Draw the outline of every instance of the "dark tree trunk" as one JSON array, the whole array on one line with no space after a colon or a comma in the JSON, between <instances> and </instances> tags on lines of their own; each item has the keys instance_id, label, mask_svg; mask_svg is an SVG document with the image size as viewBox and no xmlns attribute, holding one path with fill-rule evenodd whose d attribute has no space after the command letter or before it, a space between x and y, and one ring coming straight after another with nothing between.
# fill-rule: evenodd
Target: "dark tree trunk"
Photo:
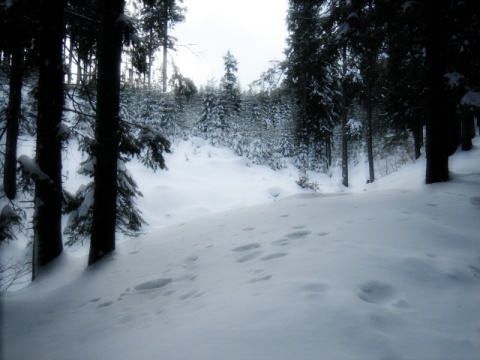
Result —
<instances>
[{"instance_id":1,"label":"dark tree trunk","mask_svg":"<svg viewBox=\"0 0 480 360\"><path fill-rule=\"evenodd\" d=\"M81 77L83 76L82 73L81 61L82 60L78 59L77 66L77 76L76 81L77 85L81 84L83 78Z\"/></svg>"},{"instance_id":2,"label":"dark tree trunk","mask_svg":"<svg viewBox=\"0 0 480 360\"><path fill-rule=\"evenodd\" d=\"M166 3L165 6L164 4L165 8L164 27L163 32L164 37L163 42L163 92L166 93L167 91L167 74L168 46L168 7Z\"/></svg>"},{"instance_id":3,"label":"dark tree trunk","mask_svg":"<svg viewBox=\"0 0 480 360\"><path fill-rule=\"evenodd\" d=\"M480 135L480 110L476 110L474 111L475 117L475 119L477 119L478 135ZM473 131L473 136L475 136L475 128Z\"/></svg>"},{"instance_id":4,"label":"dark tree trunk","mask_svg":"<svg viewBox=\"0 0 480 360\"><path fill-rule=\"evenodd\" d=\"M12 60L10 76L9 101L7 112L7 126L4 171L4 180L3 178L4 190L7 198L12 200L16 197L17 187L16 169L17 167L17 143L19 127L20 113L22 96L23 62L23 48L18 44L12 51Z\"/></svg>"},{"instance_id":5,"label":"dark tree trunk","mask_svg":"<svg viewBox=\"0 0 480 360\"><path fill-rule=\"evenodd\" d=\"M64 0L43 0L41 6L41 29L38 37L39 59L38 104L36 161L40 169L48 176L49 180L37 180L35 190L35 205L36 209L34 226L35 232L35 247L33 262L33 278L35 278L37 267L47 264L61 253L63 249L61 227L62 193L61 172L62 168L61 153L61 140L58 134L61 121L64 101L63 84L63 41L65 29L64 16Z\"/></svg>"},{"instance_id":6,"label":"dark tree trunk","mask_svg":"<svg viewBox=\"0 0 480 360\"><path fill-rule=\"evenodd\" d=\"M473 148L472 139L475 136L474 119L473 113L467 109L461 109L461 128L462 132L461 136L462 140L461 142L462 144L461 148L465 151L471 150Z\"/></svg>"},{"instance_id":7,"label":"dark tree trunk","mask_svg":"<svg viewBox=\"0 0 480 360\"><path fill-rule=\"evenodd\" d=\"M445 29L446 17L446 0L441 0L433 2L425 2L426 10L425 14L426 18L426 55L427 75L428 97L428 114L426 124L426 184L438 182L448 181L449 177L448 160L448 117L445 110L446 96L445 91L444 76L446 68L445 43L446 39Z\"/></svg>"},{"instance_id":8,"label":"dark tree trunk","mask_svg":"<svg viewBox=\"0 0 480 360\"><path fill-rule=\"evenodd\" d=\"M447 116L447 125L448 149L447 153L449 157L454 154L461 143L462 139L462 116L461 112L457 108L457 103L451 100L446 102L447 110L446 112Z\"/></svg>"},{"instance_id":9,"label":"dark tree trunk","mask_svg":"<svg viewBox=\"0 0 480 360\"><path fill-rule=\"evenodd\" d=\"M367 79L367 152L369 167L369 183L373 183L375 179L374 172L374 168L373 145L373 115L372 92L372 83L371 79Z\"/></svg>"},{"instance_id":10,"label":"dark tree trunk","mask_svg":"<svg viewBox=\"0 0 480 360\"><path fill-rule=\"evenodd\" d=\"M329 133L326 137L325 145L326 147L327 168L327 169L331 167L332 163L332 157L331 140L331 136Z\"/></svg>"},{"instance_id":11,"label":"dark tree trunk","mask_svg":"<svg viewBox=\"0 0 480 360\"><path fill-rule=\"evenodd\" d=\"M345 187L349 187L348 162L348 145L347 122L347 99L346 82L347 62L346 45L344 45L342 52L343 59L342 74L342 100L341 105L342 127L342 183Z\"/></svg>"},{"instance_id":12,"label":"dark tree trunk","mask_svg":"<svg viewBox=\"0 0 480 360\"><path fill-rule=\"evenodd\" d=\"M96 140L96 162L94 172L95 193L94 198L91 241L88 264L91 265L115 249L116 208L117 188L117 164L119 152L119 131L120 75L122 44L122 18L124 7L124 0L106 0L99 3L99 11L101 22L101 28L99 33L97 54L98 64L97 97L96 124L95 134Z\"/></svg>"}]
</instances>

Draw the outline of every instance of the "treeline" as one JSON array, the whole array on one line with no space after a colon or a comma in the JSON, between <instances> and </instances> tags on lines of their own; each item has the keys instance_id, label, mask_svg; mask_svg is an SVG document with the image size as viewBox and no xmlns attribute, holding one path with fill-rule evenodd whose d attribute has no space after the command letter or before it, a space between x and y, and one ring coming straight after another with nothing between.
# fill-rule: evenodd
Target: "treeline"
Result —
<instances>
[{"instance_id":1,"label":"treeline","mask_svg":"<svg viewBox=\"0 0 480 360\"><path fill-rule=\"evenodd\" d=\"M348 186L349 117L360 107L364 114L364 133L368 156L370 181L374 181L374 140L379 135L383 137L393 132L409 131L414 140L417 159L423 145L423 129L426 125L426 154L427 160L426 183L448 180L448 158L460 143L465 151L471 148L471 138L475 135L474 117L479 118L480 62L480 3L474 0L458 1L443 0L432 2L393 0L384 1L364 0L290 0L287 21L289 32L286 68L288 88L293 92L297 107L295 133L299 143L308 148L316 148L329 162L335 126L340 123L342 128L343 168L343 185Z\"/></svg>"}]
</instances>

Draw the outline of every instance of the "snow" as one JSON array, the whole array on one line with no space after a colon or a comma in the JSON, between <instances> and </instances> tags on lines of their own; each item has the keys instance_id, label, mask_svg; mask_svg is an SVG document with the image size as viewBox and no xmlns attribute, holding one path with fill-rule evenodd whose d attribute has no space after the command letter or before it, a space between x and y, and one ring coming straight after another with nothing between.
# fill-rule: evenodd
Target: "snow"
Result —
<instances>
[{"instance_id":1,"label":"snow","mask_svg":"<svg viewBox=\"0 0 480 360\"><path fill-rule=\"evenodd\" d=\"M480 92L468 91L467 92L462 98L461 101L462 106L463 105L473 106L479 108L480 108Z\"/></svg>"},{"instance_id":2,"label":"snow","mask_svg":"<svg viewBox=\"0 0 480 360\"><path fill-rule=\"evenodd\" d=\"M335 182L336 175L308 174L320 185L321 193L303 190L294 184L299 174L292 166L276 173L264 166L249 165L230 151L212 147L198 139L175 143L175 153L165 156L170 171L152 173L135 163L128 166L145 196L137 202L149 222L148 234L119 244L115 252L93 267L86 268L87 258L65 253L42 272L36 281L21 289L3 293L3 350L5 359L118 359L214 360L371 359L479 359L480 346L480 144L477 136L473 151L457 153L449 159L452 179L449 183L424 185L425 159L404 167L400 171L367 185L360 166L350 170L352 187L346 191Z\"/></svg>"},{"instance_id":3,"label":"snow","mask_svg":"<svg viewBox=\"0 0 480 360\"><path fill-rule=\"evenodd\" d=\"M18 161L21 167L23 172L28 176L26 177L36 177L41 180L43 181L50 180L48 176L40 169L34 160L27 155L23 154L18 158Z\"/></svg>"},{"instance_id":4,"label":"snow","mask_svg":"<svg viewBox=\"0 0 480 360\"><path fill-rule=\"evenodd\" d=\"M445 76L448 80L448 83L451 88L456 88L460 87L461 83L461 82L464 78L464 76L457 72L452 72L454 73L446 73Z\"/></svg>"},{"instance_id":5,"label":"snow","mask_svg":"<svg viewBox=\"0 0 480 360\"><path fill-rule=\"evenodd\" d=\"M7 205L4 205L0 213L0 216L6 218L11 217L16 215L15 211L13 209L10 204L5 204Z\"/></svg>"}]
</instances>

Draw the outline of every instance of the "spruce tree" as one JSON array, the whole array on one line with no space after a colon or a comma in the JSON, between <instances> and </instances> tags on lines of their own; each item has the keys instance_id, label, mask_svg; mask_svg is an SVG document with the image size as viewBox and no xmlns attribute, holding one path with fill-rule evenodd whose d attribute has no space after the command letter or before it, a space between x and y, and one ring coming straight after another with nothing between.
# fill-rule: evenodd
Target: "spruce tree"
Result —
<instances>
[{"instance_id":1,"label":"spruce tree","mask_svg":"<svg viewBox=\"0 0 480 360\"><path fill-rule=\"evenodd\" d=\"M146 53L148 68L147 70L148 82L149 87L151 83L151 70L154 59L154 53L161 47L163 47L162 85L163 92L167 92L167 77L168 49L173 48L175 39L169 35L169 30L174 27L176 23L181 22L185 20L185 9L179 6L176 0L142 0L145 6L142 10L141 19L142 23L141 28L143 32L143 42L146 49ZM181 4L183 0L178 0Z\"/></svg>"},{"instance_id":2,"label":"spruce tree","mask_svg":"<svg viewBox=\"0 0 480 360\"><path fill-rule=\"evenodd\" d=\"M426 45L426 56L428 99L428 114L426 124L426 156L427 160L426 171L426 184L447 181L449 178L448 159L448 118L444 107L447 100L445 90L446 56L446 31L445 26L447 6L447 0L425 3Z\"/></svg>"},{"instance_id":3,"label":"spruce tree","mask_svg":"<svg viewBox=\"0 0 480 360\"><path fill-rule=\"evenodd\" d=\"M38 109L37 124L36 161L40 170L46 175L46 179L37 179L35 186L35 198L33 278L35 279L37 267L46 265L61 253L63 248L61 231L62 185L61 172L62 168L61 151L61 139L59 133L63 110L64 99L63 86L63 42L65 30L64 10L65 0L43 0L40 4L40 29L36 40L39 51Z\"/></svg>"},{"instance_id":4,"label":"spruce tree","mask_svg":"<svg viewBox=\"0 0 480 360\"><path fill-rule=\"evenodd\" d=\"M35 6L31 6L25 0L13 2L10 6L0 6L0 32L2 35L0 42L0 50L6 58L10 60L6 67L10 70L9 79L9 97L6 115L6 129L5 158L3 184L5 193L8 199L12 200L16 197L17 189L17 143L21 116L22 94L25 63L27 48L31 47L35 31L38 26L38 22Z\"/></svg>"},{"instance_id":5,"label":"spruce tree","mask_svg":"<svg viewBox=\"0 0 480 360\"><path fill-rule=\"evenodd\" d=\"M120 103L120 71L124 21L123 23L124 0L106 0L98 3L98 11L100 22L100 27L98 35L97 50L98 69L97 92L96 124L95 129L95 153L96 159L94 167L94 197L91 239L88 264L93 264L115 249L115 238L117 207L117 167L119 155L120 131L119 107Z\"/></svg>"},{"instance_id":6,"label":"spruce tree","mask_svg":"<svg viewBox=\"0 0 480 360\"><path fill-rule=\"evenodd\" d=\"M225 115L227 117L234 114L238 114L241 110L240 90L236 74L238 71L238 63L235 57L234 57L229 50L226 55L223 57L225 73L221 80L221 94Z\"/></svg>"}]
</instances>

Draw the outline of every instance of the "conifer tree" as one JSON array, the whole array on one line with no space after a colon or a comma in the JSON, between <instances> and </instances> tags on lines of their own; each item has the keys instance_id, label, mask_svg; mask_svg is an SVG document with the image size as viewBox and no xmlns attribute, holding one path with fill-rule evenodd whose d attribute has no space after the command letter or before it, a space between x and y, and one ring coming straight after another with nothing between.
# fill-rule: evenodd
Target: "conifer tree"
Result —
<instances>
[{"instance_id":1,"label":"conifer tree","mask_svg":"<svg viewBox=\"0 0 480 360\"><path fill-rule=\"evenodd\" d=\"M61 231L62 189L61 169L62 171L60 126L62 117L64 100L63 87L63 42L65 30L64 10L65 0L43 0L40 4L40 28L37 39L39 55L38 106L36 152L36 161L41 172L45 174L46 178L37 178L35 186L35 204L33 278L35 278L37 267L45 265L59 255L62 251L63 247Z\"/></svg>"},{"instance_id":2,"label":"conifer tree","mask_svg":"<svg viewBox=\"0 0 480 360\"><path fill-rule=\"evenodd\" d=\"M297 104L295 136L297 140L297 145L301 145L303 157L306 152L314 155L312 159L317 168L329 166L329 159L332 130L335 122L338 118L338 71L335 53L330 45L332 41L332 33L325 20L324 7L325 1L319 1L291 0L287 21L289 32L287 55L287 83L291 88Z\"/></svg>"},{"instance_id":3,"label":"conifer tree","mask_svg":"<svg viewBox=\"0 0 480 360\"><path fill-rule=\"evenodd\" d=\"M428 114L426 122L426 156L427 160L426 171L426 184L447 181L449 178L448 159L448 118L444 107L447 100L445 90L446 56L446 31L445 27L447 6L447 0L441 0L434 2L427 2L425 6L426 42L426 57L428 97Z\"/></svg>"},{"instance_id":4,"label":"conifer tree","mask_svg":"<svg viewBox=\"0 0 480 360\"><path fill-rule=\"evenodd\" d=\"M177 5L177 0L142 0L145 5L142 11L142 28L144 35L144 45L147 49L146 54L148 58L148 85L150 85L151 77L151 69L154 58L154 52L161 47L163 47L162 85L163 92L167 92L167 78L168 50L174 46L174 38L169 35L169 30L174 27L176 23L181 22L185 20L185 9ZM179 0L180 4L184 0Z\"/></svg>"},{"instance_id":5,"label":"conifer tree","mask_svg":"<svg viewBox=\"0 0 480 360\"><path fill-rule=\"evenodd\" d=\"M22 94L24 76L26 63L27 49L32 47L32 39L38 26L38 17L36 13L36 6L32 6L24 0L18 0L10 5L12 6L0 5L0 32L2 36L0 40L0 52L3 52L4 57L9 59L9 64L5 67L10 70L9 79L9 97L6 115L6 124L5 160L4 169L3 184L5 193L8 199L12 200L16 197L17 189L17 143L21 116Z\"/></svg>"},{"instance_id":6,"label":"conifer tree","mask_svg":"<svg viewBox=\"0 0 480 360\"><path fill-rule=\"evenodd\" d=\"M225 73L221 81L221 94L225 115L227 117L234 114L241 112L241 106L240 91L238 81L236 74L238 71L238 63L235 57L234 57L229 50L224 57L223 56Z\"/></svg>"},{"instance_id":7,"label":"conifer tree","mask_svg":"<svg viewBox=\"0 0 480 360\"><path fill-rule=\"evenodd\" d=\"M120 70L122 49L124 18L124 0L106 0L98 3L98 11L100 23L97 46L98 74L95 137L95 153L96 159L94 169L94 197L91 240L88 262L90 266L115 249L115 238L117 207L117 178L120 138L120 121L119 116L120 94Z\"/></svg>"}]
</instances>

